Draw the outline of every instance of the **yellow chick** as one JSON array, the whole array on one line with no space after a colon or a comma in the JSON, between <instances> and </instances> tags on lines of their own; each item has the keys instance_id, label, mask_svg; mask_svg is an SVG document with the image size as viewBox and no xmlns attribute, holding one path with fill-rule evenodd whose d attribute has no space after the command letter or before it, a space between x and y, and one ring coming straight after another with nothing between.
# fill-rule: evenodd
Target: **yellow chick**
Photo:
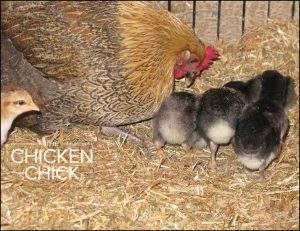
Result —
<instances>
[{"instance_id":1,"label":"yellow chick","mask_svg":"<svg viewBox=\"0 0 300 231\"><path fill-rule=\"evenodd\" d=\"M19 115L25 112L32 111L40 111L40 110L37 105L33 102L32 98L28 92L21 88L17 87L4 87L1 91L1 147L4 142L5 142L7 138L8 132L10 129L15 118Z\"/></svg>"}]
</instances>

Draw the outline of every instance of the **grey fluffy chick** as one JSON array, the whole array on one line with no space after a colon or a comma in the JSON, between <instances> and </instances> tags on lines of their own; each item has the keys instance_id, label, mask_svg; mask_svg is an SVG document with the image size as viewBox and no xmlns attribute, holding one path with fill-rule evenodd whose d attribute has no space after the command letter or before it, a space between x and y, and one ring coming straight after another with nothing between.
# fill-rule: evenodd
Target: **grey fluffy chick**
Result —
<instances>
[{"instance_id":1,"label":"grey fluffy chick","mask_svg":"<svg viewBox=\"0 0 300 231\"><path fill-rule=\"evenodd\" d=\"M245 104L246 100L243 94L239 91L225 87L220 88L215 88L207 90L202 96L199 103L199 107L197 115L197 129L199 133L205 140L209 145L211 153L211 159L210 166L213 171L217 168L216 160L216 156L219 145L224 144L228 144L231 140L235 133L236 126L237 120L240 115L243 108Z\"/></svg>"},{"instance_id":2,"label":"grey fluffy chick","mask_svg":"<svg viewBox=\"0 0 300 231\"><path fill-rule=\"evenodd\" d=\"M198 97L192 94L185 92L177 92L171 94L163 103L155 115L153 119L153 142L161 159L165 159L165 155L163 149L162 149L166 143L171 144L178 144L182 145L185 150L188 151L192 148L196 148L199 149L203 148L207 145L204 139L200 136L196 130L196 118L198 106Z\"/></svg>"},{"instance_id":3,"label":"grey fluffy chick","mask_svg":"<svg viewBox=\"0 0 300 231\"><path fill-rule=\"evenodd\" d=\"M232 143L234 149L240 162L249 169L255 170L259 170L262 176L264 176L264 171L269 164L277 157L280 152L284 137L288 128L288 120L286 112L293 104L296 97L293 80L289 77L282 76L279 72L268 70L261 75L262 83L261 81L262 87L258 101L250 104L245 107L238 121L235 137L233 138Z\"/></svg>"}]
</instances>

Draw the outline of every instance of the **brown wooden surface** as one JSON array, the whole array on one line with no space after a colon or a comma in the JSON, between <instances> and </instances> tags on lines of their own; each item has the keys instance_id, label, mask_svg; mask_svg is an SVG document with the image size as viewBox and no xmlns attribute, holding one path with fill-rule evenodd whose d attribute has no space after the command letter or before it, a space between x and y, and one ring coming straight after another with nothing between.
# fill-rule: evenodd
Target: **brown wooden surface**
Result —
<instances>
[{"instance_id":1,"label":"brown wooden surface","mask_svg":"<svg viewBox=\"0 0 300 231\"><path fill-rule=\"evenodd\" d=\"M257 26L263 24L267 22L268 12L268 2L266 1L247 1L246 3L245 22L245 28L249 27L250 26Z\"/></svg>"},{"instance_id":2,"label":"brown wooden surface","mask_svg":"<svg viewBox=\"0 0 300 231\"><path fill-rule=\"evenodd\" d=\"M208 44L213 43L217 41L217 29L218 7L218 2L216 1L197 1L196 4L196 17L195 32L198 37L205 43Z\"/></svg>"},{"instance_id":3,"label":"brown wooden surface","mask_svg":"<svg viewBox=\"0 0 300 231\"><path fill-rule=\"evenodd\" d=\"M193 1L171 1L171 12L173 13L184 22L188 24L188 25L192 27L193 9Z\"/></svg>"},{"instance_id":4,"label":"brown wooden surface","mask_svg":"<svg viewBox=\"0 0 300 231\"><path fill-rule=\"evenodd\" d=\"M291 19L292 13L292 1L271 1L270 6L270 18L272 19L285 20L283 21L289 20Z\"/></svg>"},{"instance_id":5,"label":"brown wooden surface","mask_svg":"<svg viewBox=\"0 0 300 231\"><path fill-rule=\"evenodd\" d=\"M295 20L299 20L299 1L296 1L295 3L295 7L294 18Z\"/></svg>"},{"instance_id":6,"label":"brown wooden surface","mask_svg":"<svg viewBox=\"0 0 300 231\"><path fill-rule=\"evenodd\" d=\"M195 30L196 35L205 43L208 44L215 43L217 40L218 14L218 1L196 1ZM220 38L223 39L230 44L237 42L242 34L243 1L221 1L220 24ZM258 26L266 23L268 18L268 1L246 1L245 20L244 28L246 31L248 27ZM289 21L292 17L292 9L293 1L270 1L270 19L273 19L283 21ZM171 12L192 27L193 19L193 1L171 1ZM154 5L167 10L168 8L168 1L149 1ZM294 19L299 21L299 1L295 1L294 14Z\"/></svg>"},{"instance_id":7,"label":"brown wooden surface","mask_svg":"<svg viewBox=\"0 0 300 231\"><path fill-rule=\"evenodd\" d=\"M168 1L149 1L149 3L151 3L153 5L162 9L168 10Z\"/></svg>"},{"instance_id":8,"label":"brown wooden surface","mask_svg":"<svg viewBox=\"0 0 300 231\"><path fill-rule=\"evenodd\" d=\"M230 43L235 43L239 39L242 34L242 16L243 2L241 1L222 1L221 5L221 9L220 30L220 39L224 39L225 42Z\"/></svg>"}]
</instances>

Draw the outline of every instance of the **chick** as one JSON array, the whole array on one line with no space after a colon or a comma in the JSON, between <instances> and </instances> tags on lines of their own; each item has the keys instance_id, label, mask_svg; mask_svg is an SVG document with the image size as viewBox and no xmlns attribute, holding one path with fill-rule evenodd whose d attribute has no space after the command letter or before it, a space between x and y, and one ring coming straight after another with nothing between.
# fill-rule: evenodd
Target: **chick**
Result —
<instances>
[{"instance_id":1,"label":"chick","mask_svg":"<svg viewBox=\"0 0 300 231\"><path fill-rule=\"evenodd\" d=\"M231 88L223 87L221 88L215 88L205 91L200 100L199 107L197 115L197 129L199 133L205 140L209 145L211 153L211 159L210 166L212 171L215 171L217 167L216 160L216 155L218 148L220 144L228 144L231 140L235 133L235 131L237 120L245 104L246 100L242 93Z\"/></svg>"},{"instance_id":2,"label":"chick","mask_svg":"<svg viewBox=\"0 0 300 231\"><path fill-rule=\"evenodd\" d=\"M262 74L260 74L245 82L241 81L231 81L225 84L224 87L227 87L232 88L241 92L245 95L246 101L248 103L256 102L259 98L260 93L261 89L262 78Z\"/></svg>"},{"instance_id":3,"label":"chick","mask_svg":"<svg viewBox=\"0 0 300 231\"><path fill-rule=\"evenodd\" d=\"M234 149L240 162L246 167L253 170L259 170L262 176L264 176L264 171L269 164L277 157L281 149L284 137L288 128L288 120L286 112L293 104L296 98L296 94L294 88L294 83L291 78L282 76L279 72L269 70L262 73L261 78L261 90L258 101L250 104L245 107L238 121L235 137L233 138L232 143Z\"/></svg>"},{"instance_id":4,"label":"chick","mask_svg":"<svg viewBox=\"0 0 300 231\"><path fill-rule=\"evenodd\" d=\"M162 161L166 157L162 148L166 143L173 144L181 144L186 151L188 151L193 148L201 149L207 145L204 139L200 136L196 130L196 118L198 106L198 97L192 94L185 92L177 92L172 94L163 102L161 106L157 112L154 116L153 121L153 142Z\"/></svg>"},{"instance_id":5,"label":"chick","mask_svg":"<svg viewBox=\"0 0 300 231\"><path fill-rule=\"evenodd\" d=\"M15 118L19 115L25 112L30 111L39 111L39 109L32 99L28 92L20 88L14 87L6 87L2 89L1 90L1 146L6 141L8 133Z\"/></svg>"}]
</instances>

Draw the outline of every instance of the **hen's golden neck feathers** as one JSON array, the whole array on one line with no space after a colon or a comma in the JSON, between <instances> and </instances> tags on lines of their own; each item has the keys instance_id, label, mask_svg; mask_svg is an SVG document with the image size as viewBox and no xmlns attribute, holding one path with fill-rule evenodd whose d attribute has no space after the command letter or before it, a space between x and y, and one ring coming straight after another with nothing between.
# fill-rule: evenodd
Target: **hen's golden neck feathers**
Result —
<instances>
[{"instance_id":1,"label":"hen's golden neck feathers","mask_svg":"<svg viewBox=\"0 0 300 231\"><path fill-rule=\"evenodd\" d=\"M171 85L173 89L174 71L177 56L181 51L188 50L198 56L200 60L204 59L204 44L194 35L192 29L168 12L164 10L159 10L143 3L137 2L119 2L119 17L121 41L121 48L120 57L124 62L124 66L128 72L129 77L127 79L128 82L136 85L136 82L139 82L147 88L151 88L156 89L158 95L164 94L168 95L172 90L170 87Z\"/></svg>"},{"instance_id":2,"label":"hen's golden neck feathers","mask_svg":"<svg viewBox=\"0 0 300 231\"><path fill-rule=\"evenodd\" d=\"M134 53L144 58L150 51L144 49L150 47L151 49L151 53L157 54L163 56L167 59L173 59L172 63L178 54L178 53L184 50L187 50L198 55L200 60L204 59L204 45L194 34L190 27L185 24L173 15L165 10L159 10L143 3L133 2L121 2L119 7L120 11L119 19L121 26L121 35L123 39L123 47L128 49L133 47L139 51ZM146 46L145 43L153 45L151 46ZM151 61L151 56L147 58Z\"/></svg>"}]
</instances>

